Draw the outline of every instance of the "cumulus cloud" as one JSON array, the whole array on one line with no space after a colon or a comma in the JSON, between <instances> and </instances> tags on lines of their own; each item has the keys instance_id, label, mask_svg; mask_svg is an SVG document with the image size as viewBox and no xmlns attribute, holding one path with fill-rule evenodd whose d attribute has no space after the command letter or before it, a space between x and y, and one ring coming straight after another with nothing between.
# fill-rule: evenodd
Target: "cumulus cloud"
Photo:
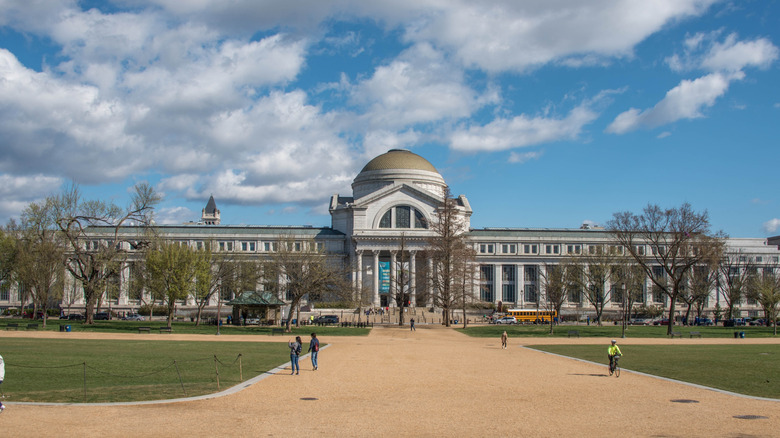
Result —
<instances>
[{"instance_id":1,"label":"cumulus cloud","mask_svg":"<svg viewBox=\"0 0 780 438\"><path fill-rule=\"evenodd\" d=\"M450 146L454 149L462 151L497 151L557 141L576 139L585 125L596 119L597 114L586 106L575 107L565 118L552 118L539 116L533 117L522 115L507 119L497 119L483 126L472 126L457 130L450 136Z\"/></svg>"},{"instance_id":2,"label":"cumulus cloud","mask_svg":"<svg viewBox=\"0 0 780 438\"><path fill-rule=\"evenodd\" d=\"M767 233L773 233L777 231L780 227L780 219L776 218L773 218L763 224L763 230Z\"/></svg>"},{"instance_id":3,"label":"cumulus cloud","mask_svg":"<svg viewBox=\"0 0 780 438\"><path fill-rule=\"evenodd\" d=\"M728 75L713 73L694 80L684 80L677 86L668 92L663 100L650 109L644 110L632 108L620 114L606 129L607 133L621 134L641 128L653 128L683 119L691 119L703 116L702 110L713 105L717 99L726 92L732 80L740 79L744 76L741 72Z\"/></svg>"},{"instance_id":4,"label":"cumulus cloud","mask_svg":"<svg viewBox=\"0 0 780 438\"><path fill-rule=\"evenodd\" d=\"M748 67L766 68L778 58L778 48L766 39L762 38L751 41L738 41L736 34L729 34L723 42L716 41L719 31L708 34L700 33L687 38L684 43L685 53L667 58L667 63L673 71L684 71L694 69L702 69L712 72L694 80L683 80L674 88L667 92L665 98L652 108L644 110L632 108L618 115L604 132L616 134L621 134L642 128L653 128L681 120L703 117L703 110L714 105L716 100L725 94L732 82L743 79L746 75L743 70Z\"/></svg>"},{"instance_id":5,"label":"cumulus cloud","mask_svg":"<svg viewBox=\"0 0 780 438\"><path fill-rule=\"evenodd\" d=\"M32 202L36 202L41 200L50 195L60 187L63 183L61 179L40 174L24 176L19 176L8 174L0 174L0 217L19 217L23 209Z\"/></svg>"}]
</instances>

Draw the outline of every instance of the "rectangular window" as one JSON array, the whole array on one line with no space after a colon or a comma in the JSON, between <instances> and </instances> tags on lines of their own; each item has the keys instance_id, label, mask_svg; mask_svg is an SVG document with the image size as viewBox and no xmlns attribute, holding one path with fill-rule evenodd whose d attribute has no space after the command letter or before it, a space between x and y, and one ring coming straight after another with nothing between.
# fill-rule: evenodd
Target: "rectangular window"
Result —
<instances>
[{"instance_id":1,"label":"rectangular window","mask_svg":"<svg viewBox=\"0 0 780 438\"><path fill-rule=\"evenodd\" d=\"M322 252L324 249L324 243L322 242L316 242L316 249L318 252Z\"/></svg>"},{"instance_id":2,"label":"rectangular window","mask_svg":"<svg viewBox=\"0 0 780 438\"><path fill-rule=\"evenodd\" d=\"M516 276L516 265L502 265L502 301L509 303L513 303L517 301L515 280Z\"/></svg>"},{"instance_id":3,"label":"rectangular window","mask_svg":"<svg viewBox=\"0 0 780 438\"><path fill-rule=\"evenodd\" d=\"M406 206L402 206L400 207L396 207L396 228L411 228L411 220L410 207Z\"/></svg>"},{"instance_id":4,"label":"rectangular window","mask_svg":"<svg viewBox=\"0 0 780 438\"><path fill-rule=\"evenodd\" d=\"M302 243L300 242L295 242L294 245L294 251L297 252L301 252L302 248Z\"/></svg>"},{"instance_id":5,"label":"rectangular window","mask_svg":"<svg viewBox=\"0 0 780 438\"><path fill-rule=\"evenodd\" d=\"M10 288L8 283L4 283L0 284L0 301L10 301Z\"/></svg>"},{"instance_id":6,"label":"rectangular window","mask_svg":"<svg viewBox=\"0 0 780 438\"><path fill-rule=\"evenodd\" d=\"M479 252L482 254L491 254L495 251L493 251L494 245L492 244L480 244L479 247Z\"/></svg>"},{"instance_id":7,"label":"rectangular window","mask_svg":"<svg viewBox=\"0 0 780 438\"><path fill-rule=\"evenodd\" d=\"M241 242L241 251L246 252L254 252L256 248L256 242L252 242L245 241Z\"/></svg>"},{"instance_id":8,"label":"rectangular window","mask_svg":"<svg viewBox=\"0 0 780 438\"><path fill-rule=\"evenodd\" d=\"M526 265L524 270L525 275L524 277L526 282L534 282L534 284L537 280L537 270L535 265Z\"/></svg>"},{"instance_id":9,"label":"rectangular window","mask_svg":"<svg viewBox=\"0 0 780 438\"><path fill-rule=\"evenodd\" d=\"M635 245L634 248L637 255L645 255L645 246L643 245Z\"/></svg>"},{"instance_id":10,"label":"rectangular window","mask_svg":"<svg viewBox=\"0 0 780 438\"><path fill-rule=\"evenodd\" d=\"M514 254L516 251L516 245L512 244L503 244L501 245L502 251L502 253L507 254Z\"/></svg>"},{"instance_id":11,"label":"rectangular window","mask_svg":"<svg viewBox=\"0 0 780 438\"><path fill-rule=\"evenodd\" d=\"M525 244L524 247L524 253L527 254L537 254L538 252L538 246L534 244Z\"/></svg>"},{"instance_id":12,"label":"rectangular window","mask_svg":"<svg viewBox=\"0 0 780 438\"><path fill-rule=\"evenodd\" d=\"M581 252L581 245L574 245L571 244L567 245L567 253L570 254L580 254Z\"/></svg>"},{"instance_id":13,"label":"rectangular window","mask_svg":"<svg viewBox=\"0 0 780 438\"><path fill-rule=\"evenodd\" d=\"M196 246L196 249L199 250L203 250L204 248L204 242L202 241L197 241L195 242Z\"/></svg>"},{"instance_id":14,"label":"rectangular window","mask_svg":"<svg viewBox=\"0 0 780 438\"><path fill-rule=\"evenodd\" d=\"M761 256L755 256L757 257L755 259L757 263L762 263L763 261L763 257Z\"/></svg>"},{"instance_id":15,"label":"rectangular window","mask_svg":"<svg viewBox=\"0 0 780 438\"><path fill-rule=\"evenodd\" d=\"M494 302L494 269L493 265L480 265L480 300L488 302Z\"/></svg>"},{"instance_id":16,"label":"rectangular window","mask_svg":"<svg viewBox=\"0 0 780 438\"><path fill-rule=\"evenodd\" d=\"M536 302L537 300L536 285L532 284L526 284L525 287L525 301L528 302Z\"/></svg>"},{"instance_id":17,"label":"rectangular window","mask_svg":"<svg viewBox=\"0 0 780 438\"><path fill-rule=\"evenodd\" d=\"M549 244L545 246L545 253L548 254L559 254L560 252L560 246L558 245L551 245Z\"/></svg>"}]
</instances>

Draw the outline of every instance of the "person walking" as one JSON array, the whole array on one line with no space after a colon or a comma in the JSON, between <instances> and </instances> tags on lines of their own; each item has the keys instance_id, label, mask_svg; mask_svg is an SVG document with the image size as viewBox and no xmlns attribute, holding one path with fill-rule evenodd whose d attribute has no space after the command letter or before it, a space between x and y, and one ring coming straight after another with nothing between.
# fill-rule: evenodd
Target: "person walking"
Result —
<instances>
[{"instance_id":1,"label":"person walking","mask_svg":"<svg viewBox=\"0 0 780 438\"><path fill-rule=\"evenodd\" d=\"M302 341L299 335L295 337L295 342L288 342L288 346L290 349L290 356L292 368L291 374L299 374L299 358L302 348Z\"/></svg>"},{"instance_id":2,"label":"person walking","mask_svg":"<svg viewBox=\"0 0 780 438\"><path fill-rule=\"evenodd\" d=\"M502 348L502 349L506 349L508 348L507 344L508 336L506 331L504 331L501 336Z\"/></svg>"},{"instance_id":3,"label":"person walking","mask_svg":"<svg viewBox=\"0 0 780 438\"><path fill-rule=\"evenodd\" d=\"M311 333L311 339L309 347L307 352L311 352L311 360L313 368L316 371L318 368L318 362L319 342L316 333Z\"/></svg>"},{"instance_id":4,"label":"person walking","mask_svg":"<svg viewBox=\"0 0 780 438\"><path fill-rule=\"evenodd\" d=\"M4 379L5 371L4 361L1 355L0 357L0 385L2 385ZM4 404L0 401L0 413L2 413L5 408ZM0 391L0 393L2 393L4 399L4 395L5 394Z\"/></svg>"},{"instance_id":5,"label":"person walking","mask_svg":"<svg viewBox=\"0 0 780 438\"><path fill-rule=\"evenodd\" d=\"M415 321L414 318L411 318L410 321L410 330L412 331L416 331L415 325Z\"/></svg>"}]
</instances>

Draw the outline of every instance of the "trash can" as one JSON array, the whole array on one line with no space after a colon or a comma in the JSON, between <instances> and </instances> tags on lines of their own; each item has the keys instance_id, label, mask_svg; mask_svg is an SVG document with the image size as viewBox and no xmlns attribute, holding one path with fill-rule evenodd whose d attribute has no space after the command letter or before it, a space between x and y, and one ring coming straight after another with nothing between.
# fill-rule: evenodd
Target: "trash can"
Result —
<instances>
[{"instance_id":1,"label":"trash can","mask_svg":"<svg viewBox=\"0 0 780 438\"><path fill-rule=\"evenodd\" d=\"M65 327L65 331L67 332L71 332L71 325L66 325Z\"/></svg>"},{"instance_id":2,"label":"trash can","mask_svg":"<svg viewBox=\"0 0 780 438\"><path fill-rule=\"evenodd\" d=\"M734 337L736 340L739 336L739 333L735 331L734 333Z\"/></svg>"},{"instance_id":3,"label":"trash can","mask_svg":"<svg viewBox=\"0 0 780 438\"><path fill-rule=\"evenodd\" d=\"M740 331L740 338L745 338L745 333L744 331Z\"/></svg>"},{"instance_id":4,"label":"trash can","mask_svg":"<svg viewBox=\"0 0 780 438\"><path fill-rule=\"evenodd\" d=\"M66 331L65 330L65 325L60 325L59 327L59 331L62 332Z\"/></svg>"}]
</instances>

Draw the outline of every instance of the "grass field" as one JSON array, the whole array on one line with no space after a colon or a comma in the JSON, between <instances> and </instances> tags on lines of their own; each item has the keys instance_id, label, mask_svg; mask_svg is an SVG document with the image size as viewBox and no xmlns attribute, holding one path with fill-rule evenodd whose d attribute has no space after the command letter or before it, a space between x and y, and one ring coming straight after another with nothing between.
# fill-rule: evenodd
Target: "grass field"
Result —
<instances>
[{"instance_id":1,"label":"grass field","mask_svg":"<svg viewBox=\"0 0 780 438\"><path fill-rule=\"evenodd\" d=\"M682 346L633 345L620 347L624 355L619 361L622 368L693 383L747 395L780 399L780 345L690 345ZM605 373L607 362L607 345L548 345L529 347L536 349L605 364Z\"/></svg>"},{"instance_id":2,"label":"grass field","mask_svg":"<svg viewBox=\"0 0 780 438\"><path fill-rule=\"evenodd\" d=\"M64 402L111 402L176 398L217 392L217 369L219 373L220 390L241 383L240 374L247 380L289 361L289 353L285 337L281 343L215 342L187 342L169 341L165 342L131 341L4 338L2 344L2 353L6 366L6 378L1 387L9 401Z\"/></svg>"},{"instance_id":3,"label":"grass field","mask_svg":"<svg viewBox=\"0 0 780 438\"><path fill-rule=\"evenodd\" d=\"M152 333L157 333L159 327L167 326L167 322L163 320L145 321L124 321L120 320L102 321L95 321L93 325L86 325L79 321L72 321L56 319L49 319L45 330L52 331L60 331L60 325L70 325L73 332L115 332L138 333L138 327L150 327ZM299 328L292 327L292 335L308 335L313 332L328 336L366 336L371 329L363 328L327 326L318 326L303 326ZM267 335L272 334L272 329L277 327L249 325L251 326L244 326L222 325L219 332L224 335L252 334ZM201 324L197 326L192 322L179 322L172 323L172 332L182 334L216 334L217 326ZM21 330L25 330L26 324L35 323L39 324L38 330L44 330L41 320L17 319L2 318L0 322L0 329L4 329L8 323L18 323Z\"/></svg>"},{"instance_id":4,"label":"grass field","mask_svg":"<svg viewBox=\"0 0 780 438\"><path fill-rule=\"evenodd\" d=\"M476 337L499 337L503 331L507 331L508 337L567 337L569 329L578 331L580 337L601 337L620 338L622 334L622 327L613 325L598 326L594 325L559 325L554 327L554 333L550 335L548 325L485 325L481 326L472 326L465 329L457 329L468 335ZM689 332L699 332L703 338L734 338L734 332L745 332L746 337L751 338L773 337L773 328L769 327L749 326L736 327L700 326L674 326L674 332L680 332L683 337L689 337ZM667 326L629 326L626 331L626 338L667 338Z\"/></svg>"}]
</instances>

